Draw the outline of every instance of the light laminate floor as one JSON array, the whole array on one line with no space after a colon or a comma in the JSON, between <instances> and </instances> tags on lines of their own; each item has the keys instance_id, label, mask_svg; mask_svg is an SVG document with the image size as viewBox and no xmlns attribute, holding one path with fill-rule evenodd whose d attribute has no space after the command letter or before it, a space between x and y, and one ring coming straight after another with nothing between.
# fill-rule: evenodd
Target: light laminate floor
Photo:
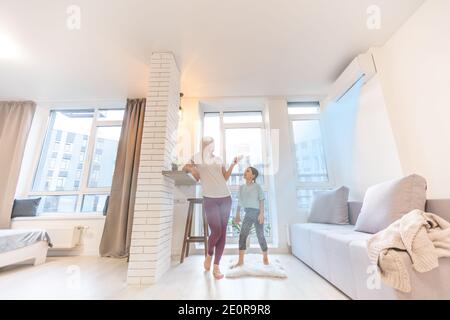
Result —
<instances>
[{"instance_id":1,"label":"light laminate floor","mask_svg":"<svg viewBox=\"0 0 450 320\"><path fill-rule=\"evenodd\" d=\"M70 257L48 258L46 264L39 266L29 266L9 267L0 269L0 300L9 299L189 299L220 299L245 300L250 299L261 300L280 299L284 300L295 299L348 299L348 298L292 255L275 255L271 259L279 259L288 275L288 279L249 278L214 280L210 273L205 273L202 268L203 256L191 256L181 265L174 261L172 267L161 279L158 283L152 286L141 288L126 286L127 264L125 260L121 260L93 257ZM231 256L224 256L223 261L224 265L230 260Z\"/></svg>"}]
</instances>

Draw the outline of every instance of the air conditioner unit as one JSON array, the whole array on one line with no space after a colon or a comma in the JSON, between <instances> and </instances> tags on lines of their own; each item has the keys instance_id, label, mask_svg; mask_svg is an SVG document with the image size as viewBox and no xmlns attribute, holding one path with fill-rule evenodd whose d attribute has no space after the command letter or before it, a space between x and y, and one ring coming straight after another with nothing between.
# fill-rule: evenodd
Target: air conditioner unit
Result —
<instances>
[{"instance_id":1,"label":"air conditioner unit","mask_svg":"<svg viewBox=\"0 0 450 320\"><path fill-rule=\"evenodd\" d=\"M331 102L338 102L357 82L361 80L366 83L375 75L377 71L373 55L369 53L358 55L347 67L334 83L331 88L326 99L322 104L327 104Z\"/></svg>"}]
</instances>

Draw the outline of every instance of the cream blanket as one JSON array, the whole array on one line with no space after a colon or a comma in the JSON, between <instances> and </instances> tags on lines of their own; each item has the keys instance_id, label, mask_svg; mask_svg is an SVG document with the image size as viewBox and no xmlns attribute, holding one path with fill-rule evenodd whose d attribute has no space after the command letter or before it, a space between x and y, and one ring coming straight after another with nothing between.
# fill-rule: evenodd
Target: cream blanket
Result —
<instances>
[{"instance_id":1,"label":"cream blanket","mask_svg":"<svg viewBox=\"0 0 450 320\"><path fill-rule=\"evenodd\" d=\"M413 269L421 273L430 271L439 266L438 259L444 257L450 257L450 223L435 214L430 213L426 213L420 210L414 210L395 222L384 230L374 235L368 242L368 251L371 262L378 265L381 274L381 278L385 283L402 292L411 292L411 284L407 266L404 263L409 259L405 259L404 255L408 255L412 264Z\"/></svg>"}]
</instances>

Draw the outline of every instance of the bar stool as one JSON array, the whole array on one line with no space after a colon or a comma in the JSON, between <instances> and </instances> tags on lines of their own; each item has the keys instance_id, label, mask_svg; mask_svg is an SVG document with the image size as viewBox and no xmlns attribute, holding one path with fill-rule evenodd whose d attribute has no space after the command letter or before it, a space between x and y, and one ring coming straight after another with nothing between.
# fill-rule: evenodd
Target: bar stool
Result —
<instances>
[{"instance_id":1,"label":"bar stool","mask_svg":"<svg viewBox=\"0 0 450 320\"><path fill-rule=\"evenodd\" d=\"M180 263L183 263L185 257L189 257L189 248L191 243L204 243L205 258L208 251L207 247L208 239L208 226L205 213L203 209L203 198L192 198L186 200L189 202L189 206L188 210L186 223L182 249ZM194 208L196 204L202 206L203 231L203 236L196 236L192 235L192 223L194 215Z\"/></svg>"}]
</instances>

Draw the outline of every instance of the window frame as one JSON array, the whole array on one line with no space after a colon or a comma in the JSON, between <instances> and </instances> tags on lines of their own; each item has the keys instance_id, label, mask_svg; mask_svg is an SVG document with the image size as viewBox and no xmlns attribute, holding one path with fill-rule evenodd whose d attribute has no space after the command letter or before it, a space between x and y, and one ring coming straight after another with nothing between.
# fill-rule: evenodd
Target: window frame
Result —
<instances>
[{"instance_id":1,"label":"window frame","mask_svg":"<svg viewBox=\"0 0 450 320\"><path fill-rule=\"evenodd\" d=\"M317 103L319 108L319 112L315 114L290 114L288 113L291 140L292 156L292 160L295 165L296 175L296 199L298 204L298 198L297 194L299 189L310 190L325 190L330 189L333 185L334 180L328 159L326 145L327 145L325 136L323 133L321 118L321 112L320 103L315 101L305 101L308 103ZM299 181L298 176L298 166L296 153L297 153L295 142L294 122L298 121L319 121L319 125L321 133L322 145L325 158L326 170L327 168L328 181L324 182L303 182ZM297 206L297 209L304 211L305 209ZM287 107L289 108L289 103Z\"/></svg>"},{"instance_id":2,"label":"window frame","mask_svg":"<svg viewBox=\"0 0 450 320\"><path fill-rule=\"evenodd\" d=\"M226 151L226 129L261 129L261 148L263 163L267 160L268 143L265 130L266 129L264 111L262 110L257 110L250 108L248 109L243 109L235 110L237 109L215 110L203 110L201 114L202 123L201 134L202 138L204 135L204 120L206 114L219 114L220 122L220 145L218 148L227 170L229 163L226 163L227 156ZM224 113L249 113L252 112L257 112L261 113L261 123L253 122L247 122L225 123L224 118ZM274 239L274 230L273 215L271 206L268 203L272 197L270 192L269 180L266 171L264 177L264 182L261 186L267 197L265 204L265 210L268 210L271 228L270 235L266 239L269 244L272 244ZM228 185L231 193L235 193L239 191L239 185ZM238 237L230 237L231 244L237 244ZM267 166L265 166L265 167L267 171Z\"/></svg>"},{"instance_id":3,"label":"window frame","mask_svg":"<svg viewBox=\"0 0 450 320\"><path fill-rule=\"evenodd\" d=\"M28 182L27 193L29 197L48 196L77 196L77 200L75 209L73 213L83 215L90 214L102 216L104 212L85 212L81 210L85 195L97 195L110 194L111 187L91 188L88 186L90 170L93 159L96 137L98 128L105 127L122 127L124 120L99 120L99 112L106 110L125 110L125 106L114 105L110 106L105 105L100 107L92 107L48 108L47 122L43 126L41 132L40 141L37 143L38 153L33 162L32 177ZM80 182L78 190L66 191L33 191L33 185L38 173L39 163L41 159L45 141L51 125L52 112L84 111L93 109L94 113L84 156L84 163L80 179L75 179ZM67 212L48 212L42 211L39 215L67 215Z\"/></svg>"}]
</instances>

